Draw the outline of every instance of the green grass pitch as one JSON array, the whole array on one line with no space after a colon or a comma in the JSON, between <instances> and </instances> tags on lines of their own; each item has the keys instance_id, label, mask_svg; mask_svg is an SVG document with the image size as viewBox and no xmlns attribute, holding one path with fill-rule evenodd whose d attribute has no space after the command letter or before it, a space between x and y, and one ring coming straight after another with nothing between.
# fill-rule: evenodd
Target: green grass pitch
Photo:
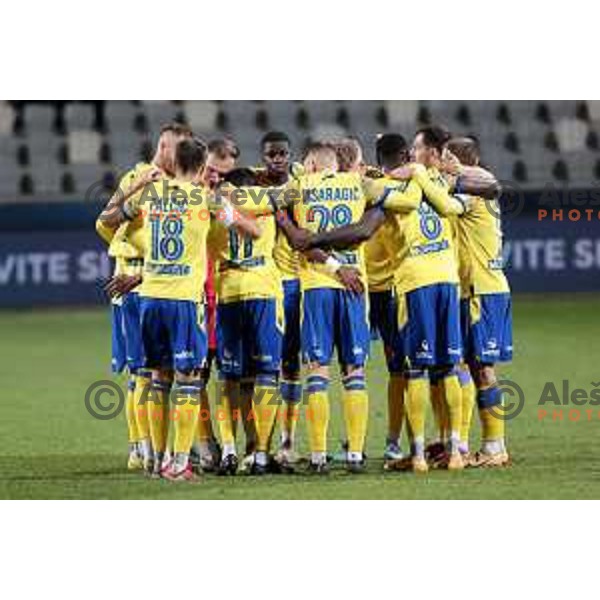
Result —
<instances>
[{"instance_id":1,"label":"green grass pitch","mask_svg":"<svg viewBox=\"0 0 600 600\"><path fill-rule=\"evenodd\" d=\"M379 343L374 344L369 370L370 418L368 441L369 467L364 475L349 475L339 468L326 477L286 476L219 478L207 475L200 484L148 481L142 475L126 472L126 430L124 414L111 421L95 421L84 408L84 392L93 381L112 378L109 373L110 330L108 309L0 313L2 382L0 485L0 498L141 498L284 499L362 499L600 498L600 455L596 452L600 431L599 407L582 406L579 422L569 422L565 405L563 422L538 419L538 401L546 381L555 381L559 392L564 379L569 380L571 389L582 388L589 392L593 381L600 381L600 367L593 351L600 338L599 297L583 295L569 298L516 297L514 311L515 361L501 370L501 376L516 381L524 390L526 403L521 415L508 423L508 441L515 462L511 469L486 471L470 470L460 473L432 472L425 477L406 473L383 473L381 460L386 420L386 375ZM329 441L334 447L343 432L337 385L332 391L333 419ZM300 451L307 451L304 423L299 424ZM475 415L473 447L477 446L478 420ZM589 420L584 410L592 408L594 416Z\"/></svg>"}]
</instances>

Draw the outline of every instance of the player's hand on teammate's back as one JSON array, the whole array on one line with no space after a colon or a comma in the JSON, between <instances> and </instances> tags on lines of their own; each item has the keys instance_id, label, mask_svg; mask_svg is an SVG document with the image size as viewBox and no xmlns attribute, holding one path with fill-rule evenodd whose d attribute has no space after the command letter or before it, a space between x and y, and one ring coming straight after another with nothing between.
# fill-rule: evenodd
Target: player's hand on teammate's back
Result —
<instances>
[{"instance_id":1,"label":"player's hand on teammate's back","mask_svg":"<svg viewBox=\"0 0 600 600\"><path fill-rule=\"evenodd\" d=\"M340 266L336 272L336 275L348 290L357 294L361 294L365 292L360 273L357 269L347 266Z\"/></svg>"},{"instance_id":2,"label":"player's hand on teammate's back","mask_svg":"<svg viewBox=\"0 0 600 600\"><path fill-rule=\"evenodd\" d=\"M441 170L446 173L456 176L460 174L462 166L460 162L456 156L449 150L445 148L442 153L441 161Z\"/></svg>"},{"instance_id":3,"label":"player's hand on teammate's back","mask_svg":"<svg viewBox=\"0 0 600 600\"><path fill-rule=\"evenodd\" d=\"M140 285L142 279L140 275L131 276L131 275L123 274L111 277L104 287L104 289L111 298L116 298L125 295Z\"/></svg>"}]
</instances>

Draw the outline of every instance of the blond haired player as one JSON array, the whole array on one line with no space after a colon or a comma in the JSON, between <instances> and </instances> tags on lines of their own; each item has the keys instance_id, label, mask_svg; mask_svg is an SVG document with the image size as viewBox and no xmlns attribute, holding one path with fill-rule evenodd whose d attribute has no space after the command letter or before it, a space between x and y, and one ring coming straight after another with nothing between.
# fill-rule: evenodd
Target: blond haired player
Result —
<instances>
[{"instance_id":1,"label":"blond haired player","mask_svg":"<svg viewBox=\"0 0 600 600\"><path fill-rule=\"evenodd\" d=\"M510 288L503 269L501 215L496 194L490 200L473 195L469 212L456 220L459 258L459 272L462 293L461 304L461 321L463 332L465 359L474 377L477 390L477 401L482 429L481 449L468 461L471 467L491 467L506 466L510 461L505 445L504 421L501 414L502 397L498 386L495 365L500 362L509 362L512 358L512 328ZM478 167L480 162L480 151L475 139L467 137L451 139L446 146L459 161L458 174L463 166ZM463 443L468 443L468 428L471 420L464 419Z\"/></svg>"},{"instance_id":2,"label":"blond haired player","mask_svg":"<svg viewBox=\"0 0 600 600\"><path fill-rule=\"evenodd\" d=\"M132 470L143 466L148 472L153 470L152 427L145 410L138 410L143 397L148 392L150 384L150 373L143 368L143 357L141 341L139 297L138 289L134 288L124 295L112 294L112 371L120 373L126 365L129 373L126 413L130 446L128 466ZM143 254L131 241L136 229L127 222L115 230L107 226L103 218L99 218L96 223L96 231L109 246L108 254L115 259L115 269L113 277L106 288L111 293L119 279L140 276L143 268ZM191 137L192 133L187 126L177 123L169 123L161 128L155 155L150 163L141 162L124 174L120 181L118 192L109 200L108 207L113 206L117 199L121 197L147 174L155 168L168 173L173 173L174 150L178 141Z\"/></svg>"},{"instance_id":3,"label":"blond haired player","mask_svg":"<svg viewBox=\"0 0 600 600\"><path fill-rule=\"evenodd\" d=\"M154 449L154 474L173 480L188 480L193 477L189 457L197 425L201 387L200 370L206 357L207 343L204 326L202 297L206 275L207 251L206 243L211 221L209 214L220 214L225 225L256 235L258 231L254 223L236 215L228 203L216 204L212 194L206 187L193 183L206 160L206 147L193 140L183 140L176 147L173 178L166 178L158 171L152 172L127 201L121 199L102 215L107 226L113 228L128 220L141 220L143 233L144 266L143 279L140 291L142 338L146 367L152 369L154 398L165 411L169 406L171 373L175 376L172 418L174 425L174 459L166 471L159 473L166 446L168 420L163 417L161 435ZM146 185L153 180L155 185Z\"/></svg>"},{"instance_id":4,"label":"blond haired player","mask_svg":"<svg viewBox=\"0 0 600 600\"><path fill-rule=\"evenodd\" d=\"M400 183L388 178L371 181L369 193L381 196L377 207L370 209L358 224L311 236L307 243L309 247L316 245L321 246L348 247L367 240L385 220L385 211L397 213L396 235L390 238L390 251L395 253L395 293L398 306L398 326L394 341L395 350L407 365L406 413L414 436L412 465L415 471L427 471L424 453L424 412L429 390L427 375L432 367L441 367L449 372L448 377L461 356L458 311L458 274L449 223L442 215L463 213L465 206L461 200L449 196L447 187L436 182L437 176L432 164L429 171L423 164L412 168L413 180ZM460 396L454 399L449 468L462 468L463 464L459 453L460 429ZM416 140L416 158L427 163L427 156L423 156L422 144L432 151L437 144L436 132L425 132L426 140ZM390 167L405 160L407 145L398 144L396 158L390 153Z\"/></svg>"}]
</instances>

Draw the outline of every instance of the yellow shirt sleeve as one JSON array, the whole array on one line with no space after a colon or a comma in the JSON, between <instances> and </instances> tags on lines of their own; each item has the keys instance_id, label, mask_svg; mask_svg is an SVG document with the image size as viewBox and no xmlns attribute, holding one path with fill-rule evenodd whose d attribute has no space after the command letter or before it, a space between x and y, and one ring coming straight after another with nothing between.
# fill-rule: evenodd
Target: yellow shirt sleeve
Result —
<instances>
[{"instance_id":1,"label":"yellow shirt sleeve","mask_svg":"<svg viewBox=\"0 0 600 600\"><path fill-rule=\"evenodd\" d=\"M414 165L413 177L419 184L427 200L441 216L458 215L465 213L465 207L462 202L450 195L449 188L433 181L429 176L426 169L421 165Z\"/></svg>"},{"instance_id":2,"label":"yellow shirt sleeve","mask_svg":"<svg viewBox=\"0 0 600 600\"><path fill-rule=\"evenodd\" d=\"M410 212L418 208L422 198L422 192L420 187L413 179L406 182L398 181L394 187L388 184L382 194L383 202L383 207L387 210L398 213L405 213Z\"/></svg>"},{"instance_id":3,"label":"yellow shirt sleeve","mask_svg":"<svg viewBox=\"0 0 600 600\"><path fill-rule=\"evenodd\" d=\"M101 238L108 244L110 244L115 234L115 230L108 227L106 225L102 219L98 218L95 224L96 231Z\"/></svg>"},{"instance_id":4,"label":"yellow shirt sleeve","mask_svg":"<svg viewBox=\"0 0 600 600\"><path fill-rule=\"evenodd\" d=\"M116 233L116 229L109 228L102 219L97 219L95 226L97 234L108 244L111 243ZM125 193L129 186L133 184L137 176L138 167L130 170L120 179L118 188L116 194L120 194Z\"/></svg>"}]
</instances>

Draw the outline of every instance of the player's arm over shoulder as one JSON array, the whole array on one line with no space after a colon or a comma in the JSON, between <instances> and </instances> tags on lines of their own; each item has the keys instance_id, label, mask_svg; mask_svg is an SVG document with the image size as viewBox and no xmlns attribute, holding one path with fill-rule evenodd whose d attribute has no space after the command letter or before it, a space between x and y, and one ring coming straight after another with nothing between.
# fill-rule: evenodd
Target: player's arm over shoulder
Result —
<instances>
[{"instance_id":1,"label":"player's arm over shoulder","mask_svg":"<svg viewBox=\"0 0 600 600\"><path fill-rule=\"evenodd\" d=\"M233 203L237 197L239 201L240 196L231 192L243 191L240 189L227 186L223 191L223 187L218 192L206 191L207 206L213 217L219 224L227 228L233 228L243 235L247 235L255 239L261 236L262 232L262 227L257 217L260 213L248 213L235 207Z\"/></svg>"},{"instance_id":2,"label":"player's arm over shoulder","mask_svg":"<svg viewBox=\"0 0 600 600\"><path fill-rule=\"evenodd\" d=\"M412 166L413 179L419 184L427 200L435 209L440 214L444 216L457 215L465 213L468 208L462 196L452 196L450 193L450 187L442 182L432 179L424 166L416 164Z\"/></svg>"},{"instance_id":3,"label":"player's arm over shoulder","mask_svg":"<svg viewBox=\"0 0 600 600\"><path fill-rule=\"evenodd\" d=\"M139 202L144 198L149 186L151 186L161 178L163 174L158 168L150 168L145 170L140 175L137 171L128 173L122 180L117 190L110 199L99 217L106 228L115 229L122 223L128 220L135 220L139 215Z\"/></svg>"},{"instance_id":4,"label":"player's arm over shoulder","mask_svg":"<svg viewBox=\"0 0 600 600\"><path fill-rule=\"evenodd\" d=\"M366 190L368 203L380 206L387 210L394 212L410 212L418 207L422 196L422 192L420 187L414 180L398 181L392 181L387 178L379 178L377 179L366 179L363 184Z\"/></svg>"},{"instance_id":5,"label":"player's arm over shoulder","mask_svg":"<svg viewBox=\"0 0 600 600\"><path fill-rule=\"evenodd\" d=\"M501 185L493 173L482 167L478 166L463 166L455 182L455 191L458 193L463 193L489 200L493 200L500 197L502 190Z\"/></svg>"}]
</instances>

